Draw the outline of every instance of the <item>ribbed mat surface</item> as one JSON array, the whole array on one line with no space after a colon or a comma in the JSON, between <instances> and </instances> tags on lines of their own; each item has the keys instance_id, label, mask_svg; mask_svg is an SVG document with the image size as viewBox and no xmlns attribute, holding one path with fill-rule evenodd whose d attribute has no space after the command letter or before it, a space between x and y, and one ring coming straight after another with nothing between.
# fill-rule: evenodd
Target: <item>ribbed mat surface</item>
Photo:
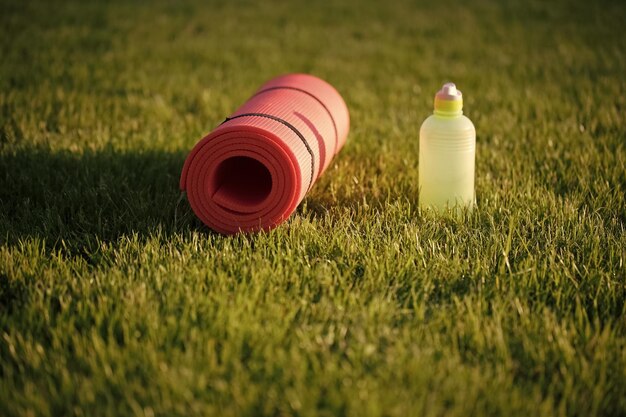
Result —
<instances>
[{"instance_id":1,"label":"ribbed mat surface","mask_svg":"<svg viewBox=\"0 0 626 417\"><path fill-rule=\"evenodd\" d=\"M316 77L304 74L290 74L273 79L264 84L254 95L223 123L197 143L186 159L180 179L180 188L185 191L194 213L209 227L223 234L269 230L288 218L317 179L329 165L333 157L345 144L349 128L349 114L345 103L339 94L331 85Z\"/></svg>"}]
</instances>

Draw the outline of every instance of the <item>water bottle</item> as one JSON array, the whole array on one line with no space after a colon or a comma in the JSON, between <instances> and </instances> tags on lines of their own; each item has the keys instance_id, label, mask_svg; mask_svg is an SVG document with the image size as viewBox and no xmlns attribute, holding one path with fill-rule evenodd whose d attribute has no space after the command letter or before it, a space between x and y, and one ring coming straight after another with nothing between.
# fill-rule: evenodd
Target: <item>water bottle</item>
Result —
<instances>
[{"instance_id":1,"label":"water bottle","mask_svg":"<svg viewBox=\"0 0 626 417\"><path fill-rule=\"evenodd\" d=\"M449 210L459 213L465 208L470 209L475 205L474 177L475 173L475 156L476 136L474 124L462 113L463 103L462 94L453 83L446 83L435 96L434 105L434 113L425 120L420 129L419 158L419 202L420 208L425 209L429 208L439 213Z\"/></svg>"}]
</instances>

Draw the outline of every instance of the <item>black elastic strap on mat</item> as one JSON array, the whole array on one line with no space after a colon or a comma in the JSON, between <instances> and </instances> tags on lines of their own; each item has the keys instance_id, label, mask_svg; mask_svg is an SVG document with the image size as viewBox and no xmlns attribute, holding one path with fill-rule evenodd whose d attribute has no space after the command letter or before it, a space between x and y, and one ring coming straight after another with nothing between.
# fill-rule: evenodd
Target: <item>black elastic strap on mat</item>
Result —
<instances>
[{"instance_id":1,"label":"black elastic strap on mat","mask_svg":"<svg viewBox=\"0 0 626 417\"><path fill-rule=\"evenodd\" d=\"M315 170L315 164L314 155L312 150L309 144L305 138L299 130L294 126L288 122L278 117L271 115L263 113L247 113L243 114L239 114L235 116L231 117L227 117L222 124L234 119L243 117L252 116L268 118L276 121L286 126L294 132L300 139L305 146L310 156L311 160L311 169L309 187L308 185L307 191L310 190L313 183L313 179Z\"/></svg>"},{"instance_id":2,"label":"black elastic strap on mat","mask_svg":"<svg viewBox=\"0 0 626 417\"><path fill-rule=\"evenodd\" d=\"M337 154L338 140L338 133L336 124L331 112L323 102L314 95L305 90L296 87L286 86L274 86L276 87L271 87L262 90L256 93L253 97L263 93L275 90L281 89L285 89L294 90L306 94L314 99L322 106L329 116L332 123L335 135L335 142L334 153Z\"/></svg>"}]
</instances>

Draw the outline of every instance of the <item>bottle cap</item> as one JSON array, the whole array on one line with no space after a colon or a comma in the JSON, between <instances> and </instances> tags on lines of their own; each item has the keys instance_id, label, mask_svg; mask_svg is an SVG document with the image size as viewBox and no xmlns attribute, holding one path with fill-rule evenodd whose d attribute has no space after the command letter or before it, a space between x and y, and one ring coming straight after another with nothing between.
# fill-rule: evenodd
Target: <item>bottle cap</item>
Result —
<instances>
[{"instance_id":1,"label":"bottle cap","mask_svg":"<svg viewBox=\"0 0 626 417\"><path fill-rule=\"evenodd\" d=\"M455 83L446 83L435 96L434 105L435 112L450 114L462 114L463 102L461 90L457 90Z\"/></svg>"}]
</instances>

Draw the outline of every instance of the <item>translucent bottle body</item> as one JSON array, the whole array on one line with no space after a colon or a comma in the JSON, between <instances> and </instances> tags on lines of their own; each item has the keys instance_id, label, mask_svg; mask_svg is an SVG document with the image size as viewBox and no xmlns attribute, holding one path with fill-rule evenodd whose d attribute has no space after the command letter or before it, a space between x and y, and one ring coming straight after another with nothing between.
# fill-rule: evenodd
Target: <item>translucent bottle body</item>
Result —
<instances>
[{"instance_id":1,"label":"translucent bottle body","mask_svg":"<svg viewBox=\"0 0 626 417\"><path fill-rule=\"evenodd\" d=\"M420 131L419 164L419 203L421 208L431 208L438 212L454 209L472 208L475 203L474 178L475 172L475 158L476 136L474 125L469 119L461 114L449 115L441 114L435 113L426 119L422 125Z\"/></svg>"}]
</instances>

